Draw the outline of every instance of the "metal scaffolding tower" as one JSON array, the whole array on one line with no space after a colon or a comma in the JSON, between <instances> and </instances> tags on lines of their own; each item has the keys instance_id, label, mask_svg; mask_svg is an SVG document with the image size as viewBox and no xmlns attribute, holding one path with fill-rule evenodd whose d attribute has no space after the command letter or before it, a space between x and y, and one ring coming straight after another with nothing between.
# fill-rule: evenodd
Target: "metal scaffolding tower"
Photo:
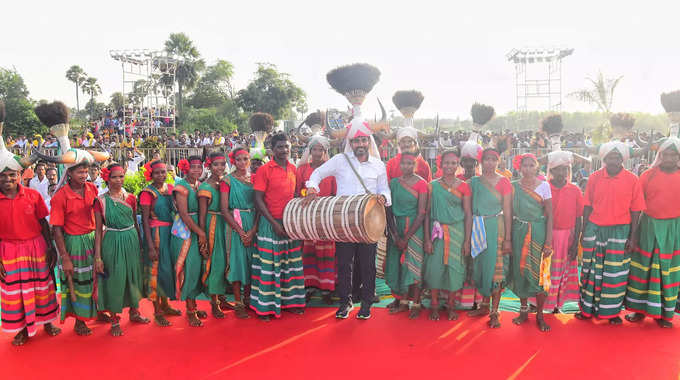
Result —
<instances>
[{"instance_id":1,"label":"metal scaffolding tower","mask_svg":"<svg viewBox=\"0 0 680 380\"><path fill-rule=\"evenodd\" d=\"M160 129L175 128L175 95L176 91L175 76L180 59L163 51L154 51L146 49L139 49L135 50L110 50L110 56L121 63L122 71L122 92L125 98L122 113L122 117L125 124L135 122L137 128L148 128L150 133L156 133Z\"/></svg>"},{"instance_id":2,"label":"metal scaffolding tower","mask_svg":"<svg viewBox=\"0 0 680 380\"><path fill-rule=\"evenodd\" d=\"M559 47L550 47L546 48L524 48L511 50L506 56L507 60L513 63L515 67L515 81L516 107L517 111L523 112L530 109L560 111L562 104L562 59L572 54L575 49Z\"/></svg>"}]
</instances>

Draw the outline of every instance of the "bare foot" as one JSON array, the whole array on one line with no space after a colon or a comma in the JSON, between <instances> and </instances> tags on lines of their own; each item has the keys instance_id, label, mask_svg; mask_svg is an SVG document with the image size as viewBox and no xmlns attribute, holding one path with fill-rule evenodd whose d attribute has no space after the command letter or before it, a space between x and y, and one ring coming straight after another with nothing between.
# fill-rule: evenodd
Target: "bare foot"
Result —
<instances>
[{"instance_id":1,"label":"bare foot","mask_svg":"<svg viewBox=\"0 0 680 380\"><path fill-rule=\"evenodd\" d=\"M132 323L141 324L149 324L150 320L147 318L143 317L139 311L131 313L130 313L129 317L129 321Z\"/></svg>"},{"instance_id":2,"label":"bare foot","mask_svg":"<svg viewBox=\"0 0 680 380\"><path fill-rule=\"evenodd\" d=\"M619 316L609 319L609 324L612 325L620 325L622 324L622 320Z\"/></svg>"},{"instance_id":3,"label":"bare foot","mask_svg":"<svg viewBox=\"0 0 680 380\"><path fill-rule=\"evenodd\" d=\"M89 328L87 326L84 322L78 320L75 322L74 329L75 333L80 336L88 336L92 334L92 330Z\"/></svg>"},{"instance_id":4,"label":"bare foot","mask_svg":"<svg viewBox=\"0 0 680 380\"><path fill-rule=\"evenodd\" d=\"M409 319L414 320L414 319L418 319L420 315L422 307L418 306L416 307L412 307L412 308L409 313Z\"/></svg>"},{"instance_id":5,"label":"bare foot","mask_svg":"<svg viewBox=\"0 0 680 380\"><path fill-rule=\"evenodd\" d=\"M399 300L395 298L391 303L387 305L387 308L390 313L393 313L393 310L395 310L400 306L400 302Z\"/></svg>"},{"instance_id":6,"label":"bare foot","mask_svg":"<svg viewBox=\"0 0 680 380\"><path fill-rule=\"evenodd\" d=\"M24 328L18 333L17 333L12 342L12 345L17 346L22 346L27 342L28 338L28 333L26 328Z\"/></svg>"},{"instance_id":7,"label":"bare foot","mask_svg":"<svg viewBox=\"0 0 680 380\"><path fill-rule=\"evenodd\" d=\"M496 312L490 314L490 318L488 322L487 323L488 327L493 329L500 328L501 326L499 319L498 312Z\"/></svg>"},{"instance_id":8,"label":"bare foot","mask_svg":"<svg viewBox=\"0 0 680 380\"><path fill-rule=\"evenodd\" d=\"M582 312L578 312L574 314L574 317L579 320L588 320L592 318L589 316L584 315Z\"/></svg>"},{"instance_id":9,"label":"bare foot","mask_svg":"<svg viewBox=\"0 0 680 380\"><path fill-rule=\"evenodd\" d=\"M519 325L523 324L524 323L528 320L528 311L520 311L519 316L515 318L512 320L514 324Z\"/></svg>"},{"instance_id":10,"label":"bare foot","mask_svg":"<svg viewBox=\"0 0 680 380\"><path fill-rule=\"evenodd\" d=\"M214 318L219 319L223 319L225 316L220 307L217 303L211 303L211 311Z\"/></svg>"},{"instance_id":11,"label":"bare foot","mask_svg":"<svg viewBox=\"0 0 680 380\"><path fill-rule=\"evenodd\" d=\"M110 335L112 335L114 337L118 337L124 335L119 323L118 322L111 324Z\"/></svg>"},{"instance_id":12,"label":"bare foot","mask_svg":"<svg viewBox=\"0 0 680 380\"><path fill-rule=\"evenodd\" d=\"M626 321L633 323L636 323L641 321L644 320L645 316L644 314L635 312L636 313L632 313L625 316Z\"/></svg>"},{"instance_id":13,"label":"bare foot","mask_svg":"<svg viewBox=\"0 0 680 380\"><path fill-rule=\"evenodd\" d=\"M44 325L44 329L47 334L52 337L56 336L60 334L62 330L59 328L58 328L51 323L48 323Z\"/></svg>"},{"instance_id":14,"label":"bare foot","mask_svg":"<svg viewBox=\"0 0 680 380\"><path fill-rule=\"evenodd\" d=\"M543 316L537 316L536 318L536 322L541 332L547 332L551 330L550 326L545 322Z\"/></svg>"},{"instance_id":15,"label":"bare foot","mask_svg":"<svg viewBox=\"0 0 680 380\"><path fill-rule=\"evenodd\" d=\"M187 316L189 324L192 327L202 327L203 325L202 321L199 319L198 312L196 311L187 311Z\"/></svg>"},{"instance_id":16,"label":"bare foot","mask_svg":"<svg viewBox=\"0 0 680 380\"><path fill-rule=\"evenodd\" d=\"M161 327L168 327L172 325L164 316L163 313L159 313L154 315L154 321L156 324L157 325Z\"/></svg>"},{"instance_id":17,"label":"bare foot","mask_svg":"<svg viewBox=\"0 0 680 380\"><path fill-rule=\"evenodd\" d=\"M430 313L429 315L429 319L433 321L437 321L440 320L439 309L438 305L431 305Z\"/></svg>"},{"instance_id":18,"label":"bare foot","mask_svg":"<svg viewBox=\"0 0 680 380\"><path fill-rule=\"evenodd\" d=\"M196 315L201 319L207 319L208 316L206 311L201 310L196 310Z\"/></svg>"},{"instance_id":19,"label":"bare foot","mask_svg":"<svg viewBox=\"0 0 680 380\"><path fill-rule=\"evenodd\" d=\"M659 326L659 327L663 328L668 329L672 328L673 326L672 322L662 319L658 319L654 320L656 321Z\"/></svg>"},{"instance_id":20,"label":"bare foot","mask_svg":"<svg viewBox=\"0 0 680 380\"><path fill-rule=\"evenodd\" d=\"M397 307L389 310L389 314L395 314L407 311L408 310L408 306L409 305L400 303Z\"/></svg>"},{"instance_id":21,"label":"bare foot","mask_svg":"<svg viewBox=\"0 0 680 380\"><path fill-rule=\"evenodd\" d=\"M234 310L235 310L235 314L238 319L248 319L249 317L248 313L244 304L236 304Z\"/></svg>"},{"instance_id":22,"label":"bare foot","mask_svg":"<svg viewBox=\"0 0 680 380\"><path fill-rule=\"evenodd\" d=\"M454 321L458 319L458 314L454 308L455 307L449 307L448 310L448 314L447 316L449 321Z\"/></svg>"}]
</instances>

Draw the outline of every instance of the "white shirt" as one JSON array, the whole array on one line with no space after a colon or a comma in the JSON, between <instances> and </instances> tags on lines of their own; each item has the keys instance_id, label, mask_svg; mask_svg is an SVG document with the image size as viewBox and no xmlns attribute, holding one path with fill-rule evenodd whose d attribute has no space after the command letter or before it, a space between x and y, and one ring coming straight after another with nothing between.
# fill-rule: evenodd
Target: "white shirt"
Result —
<instances>
[{"instance_id":1,"label":"white shirt","mask_svg":"<svg viewBox=\"0 0 680 380\"><path fill-rule=\"evenodd\" d=\"M201 145L203 146L207 146L212 145L212 139L209 137L205 137L203 140Z\"/></svg>"},{"instance_id":2,"label":"white shirt","mask_svg":"<svg viewBox=\"0 0 680 380\"><path fill-rule=\"evenodd\" d=\"M138 170L138 166L143 160L144 162L145 156L142 154L138 154L136 153L134 158L131 159L127 161L127 172L133 174L137 172Z\"/></svg>"},{"instance_id":3,"label":"white shirt","mask_svg":"<svg viewBox=\"0 0 680 380\"><path fill-rule=\"evenodd\" d=\"M49 201L50 198L48 190L49 186L49 182L46 176L44 176L41 182L36 174L29 182L29 188L33 189L39 192L44 200Z\"/></svg>"},{"instance_id":4,"label":"white shirt","mask_svg":"<svg viewBox=\"0 0 680 380\"><path fill-rule=\"evenodd\" d=\"M337 187L337 195L341 196L362 194L366 193L361 183L348 163L343 154L337 154L312 172L310 178L306 183L306 187L310 188L314 188L319 192L319 183L325 178L331 176L335 176ZM391 195L388 183L385 164L381 160L371 156L364 162L360 162L353 153L346 154L350 161L361 177L365 185L371 193L385 196L387 206L391 206Z\"/></svg>"}]
</instances>

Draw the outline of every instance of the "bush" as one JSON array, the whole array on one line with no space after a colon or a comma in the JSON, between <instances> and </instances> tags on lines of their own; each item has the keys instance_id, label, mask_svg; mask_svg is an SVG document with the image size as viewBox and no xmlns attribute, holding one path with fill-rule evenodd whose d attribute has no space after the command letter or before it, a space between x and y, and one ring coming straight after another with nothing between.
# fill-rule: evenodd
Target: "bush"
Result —
<instances>
[{"instance_id":1,"label":"bush","mask_svg":"<svg viewBox=\"0 0 680 380\"><path fill-rule=\"evenodd\" d=\"M216 107L204 108L198 109L187 107L184 111L180 131L190 133L198 130L206 132L215 131L219 131L226 135L237 128L236 124L230 121L228 117Z\"/></svg>"}]
</instances>

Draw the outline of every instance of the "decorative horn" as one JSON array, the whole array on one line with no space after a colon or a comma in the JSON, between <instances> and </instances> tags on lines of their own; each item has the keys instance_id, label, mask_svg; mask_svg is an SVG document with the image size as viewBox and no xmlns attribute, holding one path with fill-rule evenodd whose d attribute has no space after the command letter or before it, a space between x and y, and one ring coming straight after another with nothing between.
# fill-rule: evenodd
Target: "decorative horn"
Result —
<instances>
[{"instance_id":1,"label":"decorative horn","mask_svg":"<svg viewBox=\"0 0 680 380\"><path fill-rule=\"evenodd\" d=\"M385 109L379 98L377 100L379 104L381 111L381 118L378 122L372 123L371 122L370 129L375 133L383 130L389 132L390 130L389 125L387 122L387 114Z\"/></svg>"},{"instance_id":2,"label":"decorative horn","mask_svg":"<svg viewBox=\"0 0 680 380\"><path fill-rule=\"evenodd\" d=\"M105 151L104 152L98 151L92 151L88 150L87 152L91 154L94 158L97 161L101 162L109 160L111 157L110 153L109 153Z\"/></svg>"},{"instance_id":3,"label":"decorative horn","mask_svg":"<svg viewBox=\"0 0 680 380\"><path fill-rule=\"evenodd\" d=\"M38 152L35 153L39 159L43 161L50 162L58 164L76 164L77 153L73 150L71 150L59 156L51 156Z\"/></svg>"}]
</instances>

